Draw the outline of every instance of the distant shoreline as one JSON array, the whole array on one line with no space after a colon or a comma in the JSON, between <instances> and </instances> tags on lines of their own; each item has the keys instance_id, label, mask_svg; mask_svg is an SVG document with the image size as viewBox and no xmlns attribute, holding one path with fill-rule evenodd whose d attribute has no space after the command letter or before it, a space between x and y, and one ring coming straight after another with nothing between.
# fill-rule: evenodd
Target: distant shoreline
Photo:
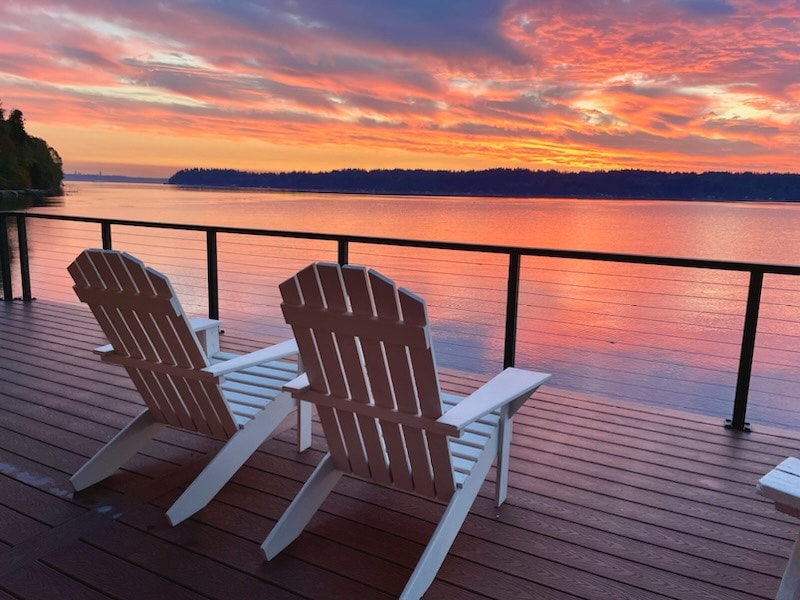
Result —
<instances>
[{"instance_id":1,"label":"distant shoreline","mask_svg":"<svg viewBox=\"0 0 800 600\"><path fill-rule=\"evenodd\" d=\"M165 184L168 182L168 178L158 178L133 176L111 175L93 174L73 173L64 175L64 181L95 182L130 183L142 183Z\"/></svg>"},{"instance_id":2,"label":"distant shoreline","mask_svg":"<svg viewBox=\"0 0 800 600\"><path fill-rule=\"evenodd\" d=\"M710 173L671 173L635 170L570 173L516 169L499 169L463 172L416 170L381 170L369 171L354 169L327 172L255 173L224 169L186 169L178 172L169 178L73 173L64 176L66 181L159 184L199 190L254 191L297 193L405 196L516 198L548 198L728 202L800 202L800 174Z\"/></svg>"},{"instance_id":3,"label":"distant shoreline","mask_svg":"<svg viewBox=\"0 0 800 600\"><path fill-rule=\"evenodd\" d=\"M494 169L479 171L379 170L368 171L356 169L325 172L255 173L224 169L187 169L178 172L168 180L168 184L184 187L214 189L282 191L304 193L330 193L368 195L548 198L726 201L775 202L800 202L800 174L718 173L673 173L632 170L568 173L553 171L533 171L522 169Z\"/></svg>"}]
</instances>

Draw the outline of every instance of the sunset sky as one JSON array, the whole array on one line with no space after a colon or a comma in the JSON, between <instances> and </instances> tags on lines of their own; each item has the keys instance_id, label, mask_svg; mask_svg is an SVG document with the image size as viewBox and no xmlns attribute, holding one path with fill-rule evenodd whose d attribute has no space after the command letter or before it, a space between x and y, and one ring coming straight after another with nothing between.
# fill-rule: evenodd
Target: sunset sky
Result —
<instances>
[{"instance_id":1,"label":"sunset sky","mask_svg":"<svg viewBox=\"0 0 800 600\"><path fill-rule=\"evenodd\" d=\"M224 167L259 171L326 170L345 167L474 169L496 167L573 170L637 168L677 171L736 170L800 173L800 2L789 0L270 0L252 2L215 0L89 0L61 2L4 0L0 5L0 100L5 110L22 109L29 134L46 139L62 156L66 172L166 176L183 167Z\"/></svg>"}]
</instances>

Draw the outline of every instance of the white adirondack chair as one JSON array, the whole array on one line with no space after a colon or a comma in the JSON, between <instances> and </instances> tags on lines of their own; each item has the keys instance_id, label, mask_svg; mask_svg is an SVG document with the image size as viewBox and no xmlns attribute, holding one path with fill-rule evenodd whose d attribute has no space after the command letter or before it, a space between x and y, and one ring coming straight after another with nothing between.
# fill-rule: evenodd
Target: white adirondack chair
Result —
<instances>
[{"instance_id":1,"label":"white adirondack chair","mask_svg":"<svg viewBox=\"0 0 800 600\"><path fill-rule=\"evenodd\" d=\"M294 408L298 407L298 448L302 451L311 444L311 406L306 402L300 403L280 388L298 374L297 364L283 359L297 353L296 343L292 339L243 356L219 352L219 321L208 319L187 319L168 279L125 252L91 249L83 251L68 268L75 282L74 288L80 300L88 305L111 343L95 350L105 361L124 366L147 407L75 473L70 480L75 490L79 491L111 475L165 426L201 433L225 441L225 445L166 513L173 526L189 517L206 505Z\"/></svg>"},{"instance_id":2,"label":"white adirondack chair","mask_svg":"<svg viewBox=\"0 0 800 600\"><path fill-rule=\"evenodd\" d=\"M758 493L774 502L776 510L796 518L800 518L800 459L793 457L788 457L759 480L756 486ZM800 535L798 535L789 557L775 600L797 600L800 596Z\"/></svg>"},{"instance_id":3,"label":"white adirondack chair","mask_svg":"<svg viewBox=\"0 0 800 600\"><path fill-rule=\"evenodd\" d=\"M312 264L281 285L283 312L295 335L306 372L287 386L295 397L315 404L330 449L261 546L269 561L299 535L339 479L345 473L447 503L444 514L400 598L417 599L429 588L461 527L496 456L497 460L496 506L500 506L506 496L512 415L550 375L508 368L466 398L440 392L424 301L370 269L332 264Z\"/></svg>"}]
</instances>

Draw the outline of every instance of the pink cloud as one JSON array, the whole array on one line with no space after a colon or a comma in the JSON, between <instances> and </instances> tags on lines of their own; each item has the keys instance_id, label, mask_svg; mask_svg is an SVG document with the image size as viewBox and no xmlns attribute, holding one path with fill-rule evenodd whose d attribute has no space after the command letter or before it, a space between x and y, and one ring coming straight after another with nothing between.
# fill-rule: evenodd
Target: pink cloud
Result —
<instances>
[{"instance_id":1,"label":"pink cloud","mask_svg":"<svg viewBox=\"0 0 800 600\"><path fill-rule=\"evenodd\" d=\"M31 123L114 129L133 130L212 141L215 137L264 140L293 147L321 144L363 146L366 166L375 146L425 155L451 156L453 169L465 155L491 166L590 168L640 167L736 169L755 160L766 170L798 170L797 146L800 135L799 9L794 1L718 0L532 0L436 2L281 0L257 3L180 2L170 3L86 0L61 3L34 0L0 5L0 88L5 108L21 108Z\"/></svg>"}]
</instances>

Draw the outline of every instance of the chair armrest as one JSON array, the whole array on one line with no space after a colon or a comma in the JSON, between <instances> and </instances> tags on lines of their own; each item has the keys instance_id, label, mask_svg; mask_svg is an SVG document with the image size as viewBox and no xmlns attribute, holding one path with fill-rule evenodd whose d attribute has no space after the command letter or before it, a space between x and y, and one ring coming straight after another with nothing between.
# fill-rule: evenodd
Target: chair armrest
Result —
<instances>
[{"instance_id":1,"label":"chair armrest","mask_svg":"<svg viewBox=\"0 0 800 600\"><path fill-rule=\"evenodd\" d=\"M507 368L457 404L437 420L438 423L455 427L460 431L473 422L507 404L519 401L516 407L512 407L512 411L516 410L538 387L551 378L550 374L529 371L516 368Z\"/></svg>"},{"instance_id":2,"label":"chair armrest","mask_svg":"<svg viewBox=\"0 0 800 600\"><path fill-rule=\"evenodd\" d=\"M268 347L212 365L203 369L204 372L208 372L215 376L221 376L235 371L280 359L298 353L298 348L294 339L290 339Z\"/></svg>"},{"instance_id":3,"label":"chair armrest","mask_svg":"<svg viewBox=\"0 0 800 600\"><path fill-rule=\"evenodd\" d=\"M212 319L200 317L194 317L189 319L189 323L196 335L201 346L208 357L212 356L220 351L220 333L221 321L216 319Z\"/></svg>"},{"instance_id":4,"label":"chair armrest","mask_svg":"<svg viewBox=\"0 0 800 600\"><path fill-rule=\"evenodd\" d=\"M777 507L784 512L797 516L800 512L800 460L792 456L783 461L759 480L755 487L759 494L775 502Z\"/></svg>"},{"instance_id":5,"label":"chair armrest","mask_svg":"<svg viewBox=\"0 0 800 600\"><path fill-rule=\"evenodd\" d=\"M307 373L302 373L295 378L283 385L282 388L283 390L288 391L292 393L302 391L310 387L310 384Z\"/></svg>"},{"instance_id":6,"label":"chair armrest","mask_svg":"<svg viewBox=\"0 0 800 600\"><path fill-rule=\"evenodd\" d=\"M214 328L219 328L221 325L221 321L216 319L212 319L200 317L193 317L188 319L190 325L195 333L206 330Z\"/></svg>"}]
</instances>

